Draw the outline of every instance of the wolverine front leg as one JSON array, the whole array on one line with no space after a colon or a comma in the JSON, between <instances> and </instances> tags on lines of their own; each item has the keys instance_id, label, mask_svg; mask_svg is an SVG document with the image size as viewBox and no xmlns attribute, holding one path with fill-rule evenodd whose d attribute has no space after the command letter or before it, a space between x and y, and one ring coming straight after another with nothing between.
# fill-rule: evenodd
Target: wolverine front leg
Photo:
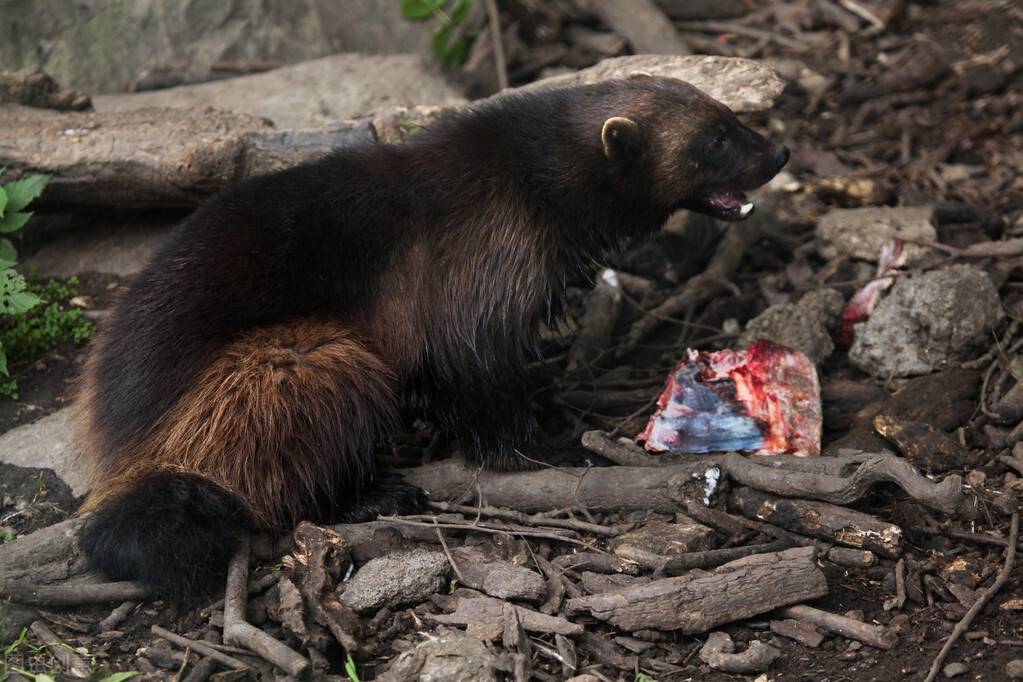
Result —
<instances>
[{"instance_id":1,"label":"wolverine front leg","mask_svg":"<svg viewBox=\"0 0 1023 682\"><path fill-rule=\"evenodd\" d=\"M531 469L540 466L535 457L542 448L543 436L531 409L531 391L526 373L512 364L493 362L487 363L469 362L463 358L464 363L450 372L426 380L424 388L430 404L443 425L455 435L467 460L490 469L509 471Z\"/></svg>"}]
</instances>

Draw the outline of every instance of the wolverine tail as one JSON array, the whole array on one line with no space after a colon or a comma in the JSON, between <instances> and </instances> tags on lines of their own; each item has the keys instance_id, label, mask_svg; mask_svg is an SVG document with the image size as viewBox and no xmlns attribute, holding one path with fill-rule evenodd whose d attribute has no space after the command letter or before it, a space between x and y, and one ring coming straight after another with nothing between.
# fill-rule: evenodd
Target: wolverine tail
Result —
<instances>
[{"instance_id":1,"label":"wolverine tail","mask_svg":"<svg viewBox=\"0 0 1023 682\"><path fill-rule=\"evenodd\" d=\"M254 523L240 497L202 476L193 473L158 470L134 482L131 487L105 498L88 519L79 537L80 546L89 557L91 565L113 580L135 580L150 588L155 595L179 602L190 602L213 593L224 582L228 562L243 535L253 528Z\"/></svg>"}]
</instances>

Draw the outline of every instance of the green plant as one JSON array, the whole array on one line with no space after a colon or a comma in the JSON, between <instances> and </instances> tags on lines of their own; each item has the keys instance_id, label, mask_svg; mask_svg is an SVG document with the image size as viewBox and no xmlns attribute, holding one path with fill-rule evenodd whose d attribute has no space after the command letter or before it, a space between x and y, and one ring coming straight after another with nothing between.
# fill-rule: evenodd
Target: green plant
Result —
<instances>
[{"instance_id":1,"label":"green plant","mask_svg":"<svg viewBox=\"0 0 1023 682\"><path fill-rule=\"evenodd\" d=\"M99 682L122 682L140 674L138 671L127 671L123 672L113 673L99 679Z\"/></svg>"},{"instance_id":2,"label":"green plant","mask_svg":"<svg viewBox=\"0 0 1023 682\"><path fill-rule=\"evenodd\" d=\"M351 682L361 682L360 678L358 674L356 665L350 653L347 656L345 664L345 672Z\"/></svg>"},{"instance_id":3,"label":"green plant","mask_svg":"<svg viewBox=\"0 0 1023 682\"><path fill-rule=\"evenodd\" d=\"M40 298L28 290L24 277L13 269L17 259L17 252L9 237L0 236L0 320L25 314L40 302ZM24 210L31 202L41 194L50 176L45 175L34 175L0 186L0 235L13 235L21 230L33 214ZM16 390L16 382L10 379L7 364L7 347L0 340L0 374L7 378L0 383L0 395ZM0 168L0 176L5 169Z\"/></svg>"},{"instance_id":4,"label":"green plant","mask_svg":"<svg viewBox=\"0 0 1023 682\"><path fill-rule=\"evenodd\" d=\"M424 21L432 19L439 21L441 25L434 35L432 42L432 50L436 59L446 68L456 68L465 62L475 35L460 32L459 28L468 16L474 0L401 0L401 10L407 18L418 21Z\"/></svg>"},{"instance_id":5,"label":"green plant","mask_svg":"<svg viewBox=\"0 0 1023 682\"><path fill-rule=\"evenodd\" d=\"M26 283L24 293L37 301L35 305L19 313L0 316L0 353L6 358L0 369L7 379L0 380L0 396L17 397L17 378L8 374L6 361L21 361L36 358L60 345L68 339L80 344L91 336L93 325L80 310L70 306L68 302L78 294L78 280L74 276L63 282L53 280L43 283Z\"/></svg>"}]
</instances>

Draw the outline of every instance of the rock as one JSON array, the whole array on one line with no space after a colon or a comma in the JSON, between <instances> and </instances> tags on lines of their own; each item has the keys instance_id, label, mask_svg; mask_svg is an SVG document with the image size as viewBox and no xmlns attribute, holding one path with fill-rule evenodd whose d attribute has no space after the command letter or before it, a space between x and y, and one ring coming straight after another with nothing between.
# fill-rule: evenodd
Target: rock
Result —
<instances>
[{"instance_id":1,"label":"rock","mask_svg":"<svg viewBox=\"0 0 1023 682\"><path fill-rule=\"evenodd\" d=\"M18 104L26 106L64 110L88 110L91 106L90 97L73 91L62 91L52 77L37 69L28 68L16 71L0 70L0 104Z\"/></svg>"},{"instance_id":2,"label":"rock","mask_svg":"<svg viewBox=\"0 0 1023 682\"><path fill-rule=\"evenodd\" d=\"M745 347L758 338L768 339L782 345L802 351L815 365L827 358L835 350L830 331L837 322L845 303L843 295L834 289L823 288L808 292L798 302L772 305L748 323L745 331L738 341L740 347Z\"/></svg>"},{"instance_id":3,"label":"rock","mask_svg":"<svg viewBox=\"0 0 1023 682\"><path fill-rule=\"evenodd\" d=\"M353 3L334 0L297 0L285 3L244 0L139 0L132 2L71 2L67 0L5 0L3 14L8 21L0 22L0 63L9 68L40 67L63 86L90 93L124 92L140 81L174 84L206 80L216 62L268 62L289 64L343 52L388 54L402 52L429 56L436 23L407 20L395 0L361 0Z\"/></svg>"},{"instance_id":4,"label":"rock","mask_svg":"<svg viewBox=\"0 0 1023 682\"><path fill-rule=\"evenodd\" d=\"M442 552L417 549L409 552L396 553L370 560L344 586L340 599L346 605L358 611L363 612L386 607L390 608L422 602L442 587L450 567L446 555Z\"/></svg>"},{"instance_id":5,"label":"rock","mask_svg":"<svg viewBox=\"0 0 1023 682\"><path fill-rule=\"evenodd\" d=\"M49 468L69 486L76 497L85 494L90 486L88 473L77 460L77 451L72 445L71 425L72 421L71 409L64 409L35 421L18 427L0 435L0 462L24 467Z\"/></svg>"},{"instance_id":6,"label":"rock","mask_svg":"<svg viewBox=\"0 0 1023 682\"><path fill-rule=\"evenodd\" d=\"M968 671L968 667L964 664L960 662L955 662L944 665L943 674L945 678L952 678L964 674Z\"/></svg>"},{"instance_id":7,"label":"rock","mask_svg":"<svg viewBox=\"0 0 1023 682\"><path fill-rule=\"evenodd\" d=\"M1018 659L1010 661L1006 665L1006 674L1011 679L1023 679L1023 659Z\"/></svg>"},{"instance_id":8,"label":"rock","mask_svg":"<svg viewBox=\"0 0 1023 682\"><path fill-rule=\"evenodd\" d=\"M662 556L675 556L691 552L713 550L713 530L679 513L675 523L660 521L651 521L634 530L618 535L609 542L613 549L621 545L631 545Z\"/></svg>"},{"instance_id":9,"label":"rock","mask_svg":"<svg viewBox=\"0 0 1023 682\"><path fill-rule=\"evenodd\" d=\"M864 207L866 208L834 209L820 218L816 229L817 249L822 258L831 259L843 255L876 263L883 244L897 238L912 241L937 241L937 233L934 224L934 207ZM927 252L927 247L907 242L905 252L908 260L913 260Z\"/></svg>"},{"instance_id":10,"label":"rock","mask_svg":"<svg viewBox=\"0 0 1023 682\"><path fill-rule=\"evenodd\" d=\"M970 266L960 265L910 278L899 279L868 320L856 327L856 337L849 354L851 362L860 369L880 378L901 377L925 374L944 368L954 362L968 359L978 342L982 342L1002 314L998 294L985 272Z\"/></svg>"},{"instance_id":11,"label":"rock","mask_svg":"<svg viewBox=\"0 0 1023 682\"><path fill-rule=\"evenodd\" d=\"M95 272L127 277L141 270L164 237L177 222L177 218L167 219L134 216L129 220L113 223L106 221L98 225L91 225L78 229L66 230L46 241L37 252L24 259L25 267L34 268L41 278L56 277L64 278L84 272Z\"/></svg>"},{"instance_id":12,"label":"rock","mask_svg":"<svg viewBox=\"0 0 1023 682\"><path fill-rule=\"evenodd\" d=\"M438 639L429 639L397 657L390 669L379 678L383 682L496 682L497 678L494 671L495 657L481 640L464 637L445 637Z\"/></svg>"},{"instance_id":13,"label":"rock","mask_svg":"<svg viewBox=\"0 0 1023 682\"><path fill-rule=\"evenodd\" d=\"M466 99L445 81L438 68L416 55L382 55L339 54L248 76L140 93L96 96L93 100L94 108L99 112L124 111L149 107L194 109L209 106L220 109L260 116L272 120L280 129L321 127L329 122L363 117L385 107L434 106L464 104Z\"/></svg>"},{"instance_id":14,"label":"rock","mask_svg":"<svg viewBox=\"0 0 1023 682\"><path fill-rule=\"evenodd\" d=\"M774 633L794 640L806 646L813 648L818 647L824 639L824 634L813 624L803 620L789 619L782 620L774 620L770 622L770 630Z\"/></svg>"}]
</instances>

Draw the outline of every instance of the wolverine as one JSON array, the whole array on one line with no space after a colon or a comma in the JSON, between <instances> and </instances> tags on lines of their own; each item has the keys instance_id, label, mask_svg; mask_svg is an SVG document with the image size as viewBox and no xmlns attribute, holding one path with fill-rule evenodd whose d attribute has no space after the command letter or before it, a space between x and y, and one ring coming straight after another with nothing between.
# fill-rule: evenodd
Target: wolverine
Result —
<instances>
[{"instance_id":1,"label":"wolverine","mask_svg":"<svg viewBox=\"0 0 1023 682\"><path fill-rule=\"evenodd\" d=\"M744 219L754 207L744 193L765 184L785 165L789 151L744 126L726 107L682 81L645 75L594 84L501 96L448 115L401 145L375 143L335 151L319 160L243 181L212 198L176 227L127 289L90 355L78 400L80 448L94 475L79 543L95 567L114 580L139 580L159 596L190 600L216 587L240 538L256 529L285 531L301 520L359 519L409 511L419 504L422 493L373 461L373 444L393 426L406 396L419 396L458 440L467 460L492 468L517 469L542 442L530 409L525 368L536 357L540 326L558 319L566 281L592 274L600 260L631 240L657 231L672 212L687 208L724 220Z\"/></svg>"}]
</instances>

